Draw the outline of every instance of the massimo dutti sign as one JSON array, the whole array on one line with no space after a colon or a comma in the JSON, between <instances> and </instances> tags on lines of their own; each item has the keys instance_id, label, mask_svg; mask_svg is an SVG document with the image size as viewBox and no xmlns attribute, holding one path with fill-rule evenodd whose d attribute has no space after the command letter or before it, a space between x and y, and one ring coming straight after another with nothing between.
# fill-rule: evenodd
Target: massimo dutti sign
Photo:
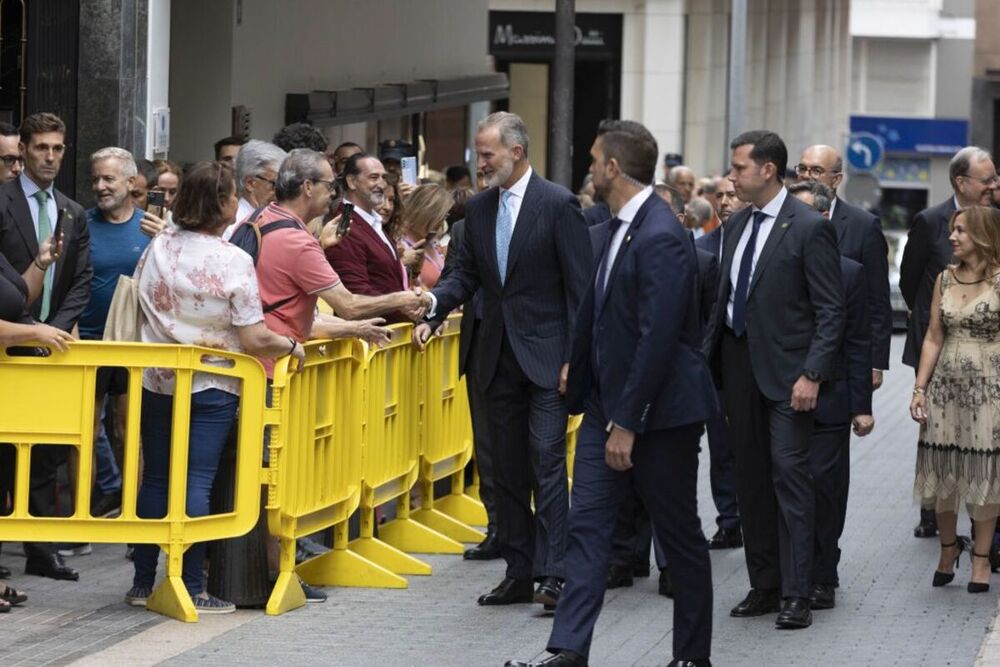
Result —
<instances>
[{"instance_id":1,"label":"massimo dutti sign","mask_svg":"<svg viewBox=\"0 0 1000 667\"><path fill-rule=\"evenodd\" d=\"M540 12L519 12L491 11L489 17L490 54L502 56L539 56L552 54L555 45L554 24L555 18L554 13ZM578 53L609 54L618 54L620 46L622 18L620 14L598 14L576 13L575 42Z\"/></svg>"}]
</instances>

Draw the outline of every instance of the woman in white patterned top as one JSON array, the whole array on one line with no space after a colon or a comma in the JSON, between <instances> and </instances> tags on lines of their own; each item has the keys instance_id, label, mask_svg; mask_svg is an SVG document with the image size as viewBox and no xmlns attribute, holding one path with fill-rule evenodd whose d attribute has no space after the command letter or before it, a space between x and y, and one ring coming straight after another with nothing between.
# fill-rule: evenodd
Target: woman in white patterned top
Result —
<instances>
[{"instance_id":1,"label":"woman in white patterned top","mask_svg":"<svg viewBox=\"0 0 1000 667\"><path fill-rule=\"evenodd\" d=\"M191 344L273 358L290 354L301 360L305 353L295 341L271 332L265 325L252 258L248 254L220 237L238 209L235 184L230 167L217 161L194 164L183 180L173 209L176 228L163 231L151 241L136 270L144 323L142 327L142 342ZM196 373L192 385L186 510L190 518L209 514L209 498L223 448L235 418L240 392L239 380L209 373ZM147 369L144 377L141 428L144 464L142 481L136 511L142 518L163 518L167 508L172 415L175 378L171 369ZM205 593L202 566L206 544L194 544L184 554L183 579L199 613L230 613L236 606ZM132 589L126 595L126 603L142 607L153 587L159 552L157 545L136 545L134 552L135 575Z\"/></svg>"}]
</instances>

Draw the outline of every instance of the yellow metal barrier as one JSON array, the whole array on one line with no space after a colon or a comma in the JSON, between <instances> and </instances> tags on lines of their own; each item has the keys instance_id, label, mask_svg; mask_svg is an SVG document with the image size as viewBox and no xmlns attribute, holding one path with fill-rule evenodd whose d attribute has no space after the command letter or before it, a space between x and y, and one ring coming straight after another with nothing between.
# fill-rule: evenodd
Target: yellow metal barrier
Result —
<instances>
[{"instance_id":1,"label":"yellow metal barrier","mask_svg":"<svg viewBox=\"0 0 1000 667\"><path fill-rule=\"evenodd\" d=\"M410 492L417 479L419 450L417 433L414 428L418 401L413 382L414 350L411 341L412 325L398 324L391 327L391 342L385 346L368 350L364 399L358 407L364 406L363 463L361 505L361 535L349 545L353 551L397 574L430 575L431 566L405 552L430 553L461 553L463 548L461 544L413 520L410 511ZM396 518L378 527L379 535L375 537L375 508L392 500L396 500Z\"/></svg>"},{"instance_id":2,"label":"yellow metal barrier","mask_svg":"<svg viewBox=\"0 0 1000 667\"><path fill-rule=\"evenodd\" d=\"M183 554L191 544L243 535L254 526L259 515L259 485L265 386L265 375L260 363L250 356L191 346L96 342L74 342L68 352L44 357L10 356L0 347L0 380L7 389L0 403L0 442L11 443L17 448L13 513L0 519L0 541L143 543L160 545L166 555L166 577L148 599L147 608L188 623L199 618L181 578ZM139 470L140 424L143 369L150 367L170 368L176 371L176 397L191 396L193 374L200 371L237 378L242 381L234 505L230 513L191 518L186 515L186 487L189 441L190 401L174 400L167 515L160 519L141 519L136 516ZM121 515L116 518L94 518L89 514L92 472L96 373L99 367L122 367L128 370L129 382ZM79 462L74 483L74 513L67 517L33 517L28 512L31 456L38 447L67 444L76 450ZM205 364L205 356L228 360L229 368Z\"/></svg>"},{"instance_id":3,"label":"yellow metal barrier","mask_svg":"<svg viewBox=\"0 0 1000 667\"><path fill-rule=\"evenodd\" d=\"M467 393L464 382L459 380L459 335L461 315L456 313L443 322L441 336L433 336L418 357L417 365L420 400L419 409L420 456L419 483L421 491L421 508L411 513L414 519L460 542L480 542L486 536L468 525L486 525L486 513L482 503L464 494L464 473L472 454L472 435ZM439 500L434 498L434 482L448 477L451 482L451 492Z\"/></svg>"},{"instance_id":4,"label":"yellow metal barrier","mask_svg":"<svg viewBox=\"0 0 1000 667\"><path fill-rule=\"evenodd\" d=\"M279 614L303 605L305 598L295 573L296 539L330 527L334 527L334 545L332 550L300 565L296 570L308 583L316 585L406 587L406 580L348 549L347 521L360 504L362 468L362 413L366 352L364 345L359 340L312 341L304 345L306 356L302 371L290 372L288 357L276 363L272 391L272 407L277 416L276 423L271 427L267 509L270 533L280 540L280 565L278 579L266 608L268 614Z\"/></svg>"}]
</instances>

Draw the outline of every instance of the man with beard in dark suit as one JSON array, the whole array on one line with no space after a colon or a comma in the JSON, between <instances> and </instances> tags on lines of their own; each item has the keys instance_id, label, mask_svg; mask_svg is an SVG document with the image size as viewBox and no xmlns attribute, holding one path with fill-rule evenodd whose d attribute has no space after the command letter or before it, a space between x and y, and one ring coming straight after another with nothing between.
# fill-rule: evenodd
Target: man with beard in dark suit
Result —
<instances>
[{"instance_id":1,"label":"man with beard in dark suit","mask_svg":"<svg viewBox=\"0 0 1000 667\"><path fill-rule=\"evenodd\" d=\"M949 179L954 193L944 201L917 213L911 224L900 268L900 290L910 312L902 363L917 369L924 336L929 325L933 285L937 277L952 260L950 221L954 213L961 208L976 205L989 206L998 184L995 166L989 152L976 146L967 146L956 153L949 165ZM935 512L931 509L921 509L920 522L913 532L916 537L932 537L938 534Z\"/></svg>"}]
</instances>

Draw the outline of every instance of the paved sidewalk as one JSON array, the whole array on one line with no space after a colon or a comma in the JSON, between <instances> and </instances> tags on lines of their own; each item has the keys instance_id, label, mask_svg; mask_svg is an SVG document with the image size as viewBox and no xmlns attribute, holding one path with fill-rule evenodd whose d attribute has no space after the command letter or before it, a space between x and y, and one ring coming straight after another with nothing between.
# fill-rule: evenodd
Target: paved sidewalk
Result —
<instances>
[{"instance_id":1,"label":"paved sidewalk","mask_svg":"<svg viewBox=\"0 0 1000 667\"><path fill-rule=\"evenodd\" d=\"M71 663L100 665L280 663L284 666L324 663L342 666L501 666L506 659L541 656L552 621L533 607L479 608L474 599L502 578L500 563L467 563L456 557L428 557L436 573L430 577L411 577L409 590L329 589L330 601L275 618L250 610L186 625L122 604L132 571L120 545L98 546L93 555L71 560L82 572L81 583L63 583L18 575L22 560L11 555L14 545L5 545L0 562L16 570L13 583L31 594L28 605L0 618L2 665ZM913 371L896 364L876 397L876 430L870 437L852 441L852 485L836 610L816 612L813 628L795 632L776 632L772 616L755 619L730 619L727 610L745 594L748 584L741 550L712 553L715 592L714 665L961 665L1000 664L1000 634L987 635L996 615L997 592L974 596L964 592L969 570L964 555L954 584L938 590L929 585L937 558L937 541L912 538L917 512L911 498L916 430L907 413ZM638 580L634 588L610 591L594 638L592 666L665 665L670 659L672 602L655 594L656 579ZM707 450L703 452L700 485L702 515L706 532L714 530L714 510L708 488ZM894 341L894 360L899 358L902 340Z\"/></svg>"}]
</instances>

